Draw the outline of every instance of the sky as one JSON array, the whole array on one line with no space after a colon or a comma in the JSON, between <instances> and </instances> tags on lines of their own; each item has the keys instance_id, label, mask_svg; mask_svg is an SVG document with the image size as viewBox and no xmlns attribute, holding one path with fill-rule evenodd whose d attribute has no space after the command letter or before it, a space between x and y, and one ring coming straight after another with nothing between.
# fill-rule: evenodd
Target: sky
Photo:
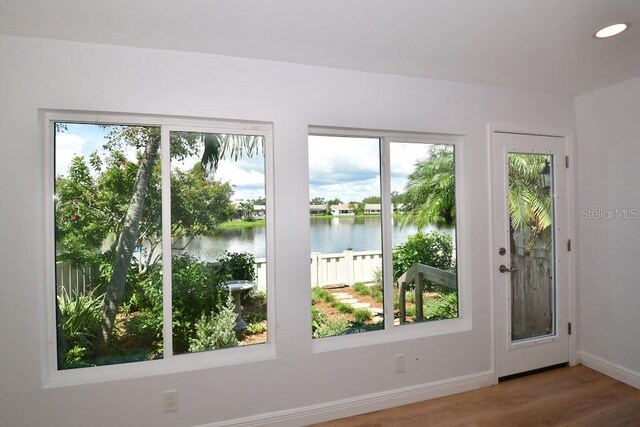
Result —
<instances>
[{"instance_id":1,"label":"sky","mask_svg":"<svg viewBox=\"0 0 640 427\"><path fill-rule=\"evenodd\" d=\"M311 135L309 139L309 164L310 198L323 197L327 200L338 198L344 202L360 201L369 196L380 196L381 191L380 178L380 162L379 139L348 137L320 136ZM403 192L408 176L414 169L416 163L429 157L429 150L433 145L413 143L402 143L390 142L390 153L391 191Z\"/></svg>"},{"instance_id":2,"label":"sky","mask_svg":"<svg viewBox=\"0 0 640 427\"><path fill-rule=\"evenodd\" d=\"M106 141L107 130L103 129L96 125L86 124L68 124L66 131L56 134L56 175L67 175L69 166L74 156L79 155L84 156L86 160L93 151L104 153L103 145ZM254 199L265 196L264 157L260 155L253 158L243 158L236 161L225 159L220 160L218 167L215 173L214 178L223 182L230 182L234 187L234 193L232 200L247 199ZM173 160L171 167L187 170L200 160L200 156L193 156L180 162ZM135 160L136 156L135 150L130 149L124 154L130 159Z\"/></svg>"},{"instance_id":3,"label":"sky","mask_svg":"<svg viewBox=\"0 0 640 427\"><path fill-rule=\"evenodd\" d=\"M326 200L339 198L342 202L359 201L369 196L380 196L380 166L379 143L378 139L349 137L309 136L309 166L310 198L322 197ZM264 157L260 155L253 158L242 158L237 161L222 159L215 174L215 179L235 185L233 200L246 200L264 197L265 180L264 175ZM56 175L66 175L72 158L76 155L81 155L87 158L92 151L104 152L103 147L107 131L95 125L87 124L70 124L65 131L56 135ZM403 192L408 175L412 172L417 161L428 158L431 145L392 142L390 154L391 182L391 191ZM172 168L188 169L199 160L199 156L194 156L182 162L172 161ZM128 158L135 159L135 151L131 149L125 153Z\"/></svg>"}]
</instances>

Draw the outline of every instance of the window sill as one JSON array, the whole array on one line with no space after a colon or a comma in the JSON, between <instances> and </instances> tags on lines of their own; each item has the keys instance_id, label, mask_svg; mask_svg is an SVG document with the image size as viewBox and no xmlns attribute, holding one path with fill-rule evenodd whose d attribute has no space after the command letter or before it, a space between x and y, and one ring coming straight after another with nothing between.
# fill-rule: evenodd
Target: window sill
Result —
<instances>
[{"instance_id":1,"label":"window sill","mask_svg":"<svg viewBox=\"0 0 640 427\"><path fill-rule=\"evenodd\" d=\"M331 337L317 339L313 339L312 344L312 353L319 353L394 342L462 332L470 331L472 328L470 317L425 322L424 323L395 326L391 329Z\"/></svg>"},{"instance_id":2,"label":"window sill","mask_svg":"<svg viewBox=\"0 0 640 427\"><path fill-rule=\"evenodd\" d=\"M43 379L43 388L45 389L132 379L228 366L253 363L276 359L275 344L259 344L251 346L226 349L190 354L179 355L164 359L148 361L134 362L123 364L72 369L67 370L50 372L49 376Z\"/></svg>"}]
</instances>

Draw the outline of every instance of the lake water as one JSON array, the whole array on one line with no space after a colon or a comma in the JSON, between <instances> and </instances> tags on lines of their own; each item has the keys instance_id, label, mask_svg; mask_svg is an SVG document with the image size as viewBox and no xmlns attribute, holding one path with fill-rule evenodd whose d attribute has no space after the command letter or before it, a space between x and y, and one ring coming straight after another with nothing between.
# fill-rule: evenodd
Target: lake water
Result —
<instances>
[{"instance_id":1,"label":"lake water","mask_svg":"<svg viewBox=\"0 0 640 427\"><path fill-rule=\"evenodd\" d=\"M381 250L381 217L347 217L345 218L310 218L311 240L310 252L334 253L343 251L350 248L356 251ZM246 252L251 253L257 258L265 257L266 249L265 227L253 227L233 229L221 230L211 237L205 236L194 238L188 246L186 251L192 255L203 260L212 261L218 258L225 250L231 252ZM400 221L394 218L392 236L394 246L405 242L408 236L417 232L414 225L401 226ZM454 228L440 229L449 233L455 238ZM187 243L178 241L176 246ZM436 228L431 227L423 231L429 231ZM176 254L181 252L174 250Z\"/></svg>"}]
</instances>

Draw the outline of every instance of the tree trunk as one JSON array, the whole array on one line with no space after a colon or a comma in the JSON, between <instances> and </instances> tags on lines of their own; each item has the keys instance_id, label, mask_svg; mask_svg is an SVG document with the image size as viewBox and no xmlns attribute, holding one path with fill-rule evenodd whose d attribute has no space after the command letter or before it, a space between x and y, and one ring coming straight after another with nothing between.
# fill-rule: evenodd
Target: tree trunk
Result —
<instances>
[{"instance_id":1,"label":"tree trunk","mask_svg":"<svg viewBox=\"0 0 640 427\"><path fill-rule=\"evenodd\" d=\"M122 231L117 241L116 252L112 275L106 291L102 328L101 350L105 351L109 344L114 325L117 312L122 301L126 279L135 247L150 180L160 144L160 138L155 136L149 136L142 159L141 159L128 209L123 224Z\"/></svg>"}]
</instances>

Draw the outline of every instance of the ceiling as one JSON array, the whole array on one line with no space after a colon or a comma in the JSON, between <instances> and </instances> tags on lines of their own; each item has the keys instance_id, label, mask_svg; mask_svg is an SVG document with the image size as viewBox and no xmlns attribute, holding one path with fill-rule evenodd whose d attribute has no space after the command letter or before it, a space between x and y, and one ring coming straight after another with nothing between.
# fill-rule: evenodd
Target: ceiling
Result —
<instances>
[{"instance_id":1,"label":"ceiling","mask_svg":"<svg viewBox=\"0 0 640 427\"><path fill-rule=\"evenodd\" d=\"M323 0L109 0L0 0L0 34L188 51L265 59L365 71L484 84L572 95L580 94L640 75L640 0ZM632 23L631 28L621 35L608 40L595 40L591 35L602 26L619 21Z\"/></svg>"}]
</instances>

